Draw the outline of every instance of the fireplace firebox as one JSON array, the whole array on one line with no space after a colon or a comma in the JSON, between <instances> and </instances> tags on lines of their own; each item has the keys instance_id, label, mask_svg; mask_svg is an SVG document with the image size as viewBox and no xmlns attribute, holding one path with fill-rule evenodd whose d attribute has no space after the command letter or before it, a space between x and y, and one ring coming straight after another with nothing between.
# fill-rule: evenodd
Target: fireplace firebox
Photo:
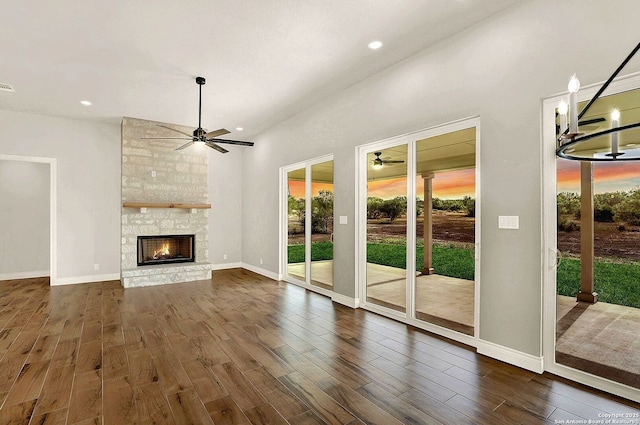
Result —
<instances>
[{"instance_id":1,"label":"fireplace firebox","mask_svg":"<svg viewBox=\"0 0 640 425\"><path fill-rule=\"evenodd\" d=\"M138 236L137 241L138 266L186 262L195 262L195 235L158 235L156 236Z\"/></svg>"}]
</instances>

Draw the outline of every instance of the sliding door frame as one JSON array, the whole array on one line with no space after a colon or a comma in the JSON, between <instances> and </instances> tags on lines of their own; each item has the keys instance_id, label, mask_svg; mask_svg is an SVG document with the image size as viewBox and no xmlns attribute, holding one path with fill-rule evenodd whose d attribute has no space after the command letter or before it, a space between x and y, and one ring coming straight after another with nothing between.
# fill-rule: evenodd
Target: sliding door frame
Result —
<instances>
[{"instance_id":1,"label":"sliding door frame","mask_svg":"<svg viewBox=\"0 0 640 425\"><path fill-rule=\"evenodd\" d=\"M356 189L356 261L355 268L357 305L363 308L468 345L477 347L479 339L480 305L480 237L481 209L480 148L481 144L480 117L476 116L381 140L356 147L357 174ZM367 234L367 154L379 150L405 144L408 146L407 171L407 217L415 217L416 205L416 142L419 140L469 128L476 128L476 161L475 176L476 180L475 195L476 202L475 233L474 321L474 335L470 336L435 324L416 319L415 314L415 273L407 273L407 307L405 313L397 311L366 301L367 268L367 248L366 244ZM415 270L416 256L416 220L407 220L407 270Z\"/></svg>"},{"instance_id":2,"label":"sliding door frame","mask_svg":"<svg viewBox=\"0 0 640 425\"><path fill-rule=\"evenodd\" d=\"M333 296L333 291L311 284L311 235L312 231L311 224L312 216L311 212L312 206L311 196L312 184L312 174L311 170L314 165L334 160L333 154L328 154L312 159L285 166L280 168L280 194L279 209L280 225L279 238L280 252L279 279L329 297ZM304 281L291 276L288 273L288 173L300 169L305 169L305 277Z\"/></svg>"},{"instance_id":3,"label":"sliding door frame","mask_svg":"<svg viewBox=\"0 0 640 425\"><path fill-rule=\"evenodd\" d=\"M541 145L542 167L542 228L543 250L542 254L543 274L543 360L544 370L583 384L603 390L635 401L640 402L640 390L557 363L555 359L557 308L556 270L557 254L557 172L555 149L556 151L556 128L555 109L561 99L567 100L568 93L561 93L543 100L542 109L542 138ZM623 77L619 77L608 86L605 96L640 88L640 73L634 73ZM593 97L603 83L598 83L581 89L578 95L578 102L587 101Z\"/></svg>"}]
</instances>

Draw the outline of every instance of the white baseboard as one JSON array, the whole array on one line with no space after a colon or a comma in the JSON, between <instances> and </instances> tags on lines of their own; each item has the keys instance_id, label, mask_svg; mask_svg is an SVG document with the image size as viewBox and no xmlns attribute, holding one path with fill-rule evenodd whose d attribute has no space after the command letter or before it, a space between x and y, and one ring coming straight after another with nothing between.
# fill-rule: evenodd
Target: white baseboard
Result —
<instances>
[{"instance_id":1,"label":"white baseboard","mask_svg":"<svg viewBox=\"0 0 640 425\"><path fill-rule=\"evenodd\" d=\"M331 296L332 301L346 306L354 309L359 307L359 299L350 297L340 294L334 292Z\"/></svg>"},{"instance_id":2,"label":"white baseboard","mask_svg":"<svg viewBox=\"0 0 640 425\"><path fill-rule=\"evenodd\" d=\"M478 340L477 351L479 353L510 364L538 373L542 373L544 369L543 357L539 357L516 350L487 341L482 340Z\"/></svg>"},{"instance_id":3,"label":"white baseboard","mask_svg":"<svg viewBox=\"0 0 640 425\"><path fill-rule=\"evenodd\" d=\"M54 281L51 281L51 286L67 285L87 283L116 280L120 280L121 278L119 273L113 273L111 274L92 275L86 276L80 276L64 278L58 278Z\"/></svg>"},{"instance_id":4,"label":"white baseboard","mask_svg":"<svg viewBox=\"0 0 640 425\"><path fill-rule=\"evenodd\" d=\"M242 268L243 266L244 265L240 262L236 262L232 263L226 263L212 264L211 266L211 270L222 270L236 268Z\"/></svg>"},{"instance_id":5,"label":"white baseboard","mask_svg":"<svg viewBox=\"0 0 640 425\"><path fill-rule=\"evenodd\" d=\"M254 266L250 264L245 263L241 263L241 267L248 270L261 275L277 281L279 280L278 277L279 277L278 273L275 273L265 269Z\"/></svg>"},{"instance_id":6,"label":"white baseboard","mask_svg":"<svg viewBox=\"0 0 640 425\"><path fill-rule=\"evenodd\" d=\"M5 280L25 279L32 278L45 277L50 276L50 270L44 270L42 271L30 271L26 272L4 273L0 274L0 281Z\"/></svg>"}]
</instances>

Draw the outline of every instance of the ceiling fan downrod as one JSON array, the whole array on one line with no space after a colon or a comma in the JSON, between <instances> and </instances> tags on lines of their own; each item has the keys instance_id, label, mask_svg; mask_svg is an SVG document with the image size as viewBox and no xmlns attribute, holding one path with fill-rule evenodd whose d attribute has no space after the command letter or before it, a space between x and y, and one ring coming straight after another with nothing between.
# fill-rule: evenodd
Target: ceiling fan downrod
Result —
<instances>
[{"instance_id":1,"label":"ceiling fan downrod","mask_svg":"<svg viewBox=\"0 0 640 425\"><path fill-rule=\"evenodd\" d=\"M199 86L199 109L198 116L199 118L198 127L194 132L194 138L196 137L204 142L202 139L204 132L201 126L201 119L202 97L202 87L206 82L205 78L203 77L196 77L196 82Z\"/></svg>"}]
</instances>

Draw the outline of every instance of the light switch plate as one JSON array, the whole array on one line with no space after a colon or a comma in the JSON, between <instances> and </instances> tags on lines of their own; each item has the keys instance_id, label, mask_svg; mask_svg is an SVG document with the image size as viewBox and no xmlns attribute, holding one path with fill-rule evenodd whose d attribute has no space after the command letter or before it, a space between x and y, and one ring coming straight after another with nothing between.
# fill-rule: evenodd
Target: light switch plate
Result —
<instances>
[{"instance_id":1,"label":"light switch plate","mask_svg":"<svg viewBox=\"0 0 640 425\"><path fill-rule=\"evenodd\" d=\"M347 216L339 216L339 224L343 225L348 223L348 221Z\"/></svg>"},{"instance_id":2,"label":"light switch plate","mask_svg":"<svg viewBox=\"0 0 640 425\"><path fill-rule=\"evenodd\" d=\"M519 229L519 216L499 216L499 229Z\"/></svg>"}]
</instances>

